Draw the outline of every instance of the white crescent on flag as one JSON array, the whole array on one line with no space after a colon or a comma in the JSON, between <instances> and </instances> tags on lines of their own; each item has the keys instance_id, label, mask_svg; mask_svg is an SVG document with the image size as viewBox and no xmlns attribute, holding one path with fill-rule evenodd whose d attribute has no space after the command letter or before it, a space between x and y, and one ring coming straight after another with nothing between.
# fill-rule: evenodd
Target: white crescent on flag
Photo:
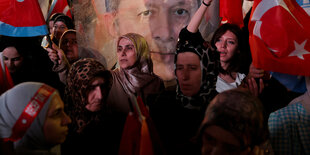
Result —
<instances>
[{"instance_id":1,"label":"white crescent on flag","mask_svg":"<svg viewBox=\"0 0 310 155\"><path fill-rule=\"evenodd\" d=\"M250 35L249 40L251 49L253 64L255 67L270 71L294 75L299 75L310 76L310 71L308 67L310 64L310 17L296 0L254 0L253 7L249 24L249 31Z\"/></svg>"},{"instance_id":2,"label":"white crescent on flag","mask_svg":"<svg viewBox=\"0 0 310 155\"><path fill-rule=\"evenodd\" d=\"M285 9L295 20L298 24L300 26L304 28L303 26L297 18L292 14L284 0L262 0L257 6L253 13L251 20L255 22L254 31L253 29L253 34L261 39L262 39L261 33L261 29L262 23L261 19L266 12L267 12L274 7L279 6ZM288 56L296 56L301 59L303 60L303 54L310 54L310 52L303 48L302 50L301 46L305 44L307 40L306 40L301 44L299 44L295 41L294 40L295 50ZM269 47L268 48L269 50L273 52L278 52L278 50L273 49Z\"/></svg>"}]
</instances>

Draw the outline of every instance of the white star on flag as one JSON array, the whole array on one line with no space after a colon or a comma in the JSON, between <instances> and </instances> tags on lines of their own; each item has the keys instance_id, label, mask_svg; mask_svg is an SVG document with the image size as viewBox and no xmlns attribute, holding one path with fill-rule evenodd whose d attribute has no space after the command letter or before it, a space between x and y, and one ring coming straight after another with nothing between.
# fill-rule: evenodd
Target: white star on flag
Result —
<instances>
[{"instance_id":1,"label":"white star on flag","mask_svg":"<svg viewBox=\"0 0 310 155\"><path fill-rule=\"evenodd\" d=\"M310 54L310 52L305 49L304 47L307 41L306 39L303 43L299 44L295 41L294 40L295 50L288 56L296 56L301 59L304 60L304 59L303 55L306 54Z\"/></svg>"}]
</instances>

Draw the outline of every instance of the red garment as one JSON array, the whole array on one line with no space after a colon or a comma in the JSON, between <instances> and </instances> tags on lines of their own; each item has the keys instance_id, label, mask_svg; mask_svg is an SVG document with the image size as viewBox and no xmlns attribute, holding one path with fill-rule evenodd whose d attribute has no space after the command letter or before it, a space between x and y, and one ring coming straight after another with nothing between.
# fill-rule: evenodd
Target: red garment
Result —
<instances>
[{"instance_id":1,"label":"red garment","mask_svg":"<svg viewBox=\"0 0 310 155\"><path fill-rule=\"evenodd\" d=\"M71 18L72 18L72 16L70 8L68 4L67 0L53 0L51 4L51 6L49 10L49 16L55 13L63 13Z\"/></svg>"},{"instance_id":2,"label":"red garment","mask_svg":"<svg viewBox=\"0 0 310 155\"><path fill-rule=\"evenodd\" d=\"M145 106L142 101L141 97L138 97L136 103L133 103L134 111L135 112L130 112L126 120L120 145L119 154L120 155L154 155L153 144L150 133L152 130L149 129L153 127L148 120L150 119L149 114Z\"/></svg>"},{"instance_id":3,"label":"red garment","mask_svg":"<svg viewBox=\"0 0 310 155\"><path fill-rule=\"evenodd\" d=\"M249 31L250 35L249 39L254 66L265 70L295 75L299 75L310 76L310 72L309 68L310 64L310 17L298 4L295 0L254 0L253 8L249 24Z\"/></svg>"},{"instance_id":4,"label":"red garment","mask_svg":"<svg viewBox=\"0 0 310 155\"><path fill-rule=\"evenodd\" d=\"M220 0L220 17L222 17L221 22L221 24L228 23L235 24L239 26L240 28L243 27L244 24L243 23L242 4L242 0Z\"/></svg>"},{"instance_id":5,"label":"red garment","mask_svg":"<svg viewBox=\"0 0 310 155\"><path fill-rule=\"evenodd\" d=\"M0 35L10 36L17 37L31 37L36 36L45 35L48 33L45 21L40 8L39 4L37 0L1 0L0 3Z\"/></svg>"}]
</instances>

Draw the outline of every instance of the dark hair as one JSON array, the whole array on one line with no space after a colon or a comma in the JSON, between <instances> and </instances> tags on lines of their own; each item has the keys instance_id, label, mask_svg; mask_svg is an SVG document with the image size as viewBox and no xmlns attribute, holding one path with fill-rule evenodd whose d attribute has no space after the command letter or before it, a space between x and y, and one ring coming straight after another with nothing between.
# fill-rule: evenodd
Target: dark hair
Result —
<instances>
[{"instance_id":1,"label":"dark hair","mask_svg":"<svg viewBox=\"0 0 310 155\"><path fill-rule=\"evenodd\" d=\"M61 13L58 12L53 14L49 17L48 22L50 21L54 21L58 16L63 15L65 14Z\"/></svg>"},{"instance_id":2,"label":"dark hair","mask_svg":"<svg viewBox=\"0 0 310 155\"><path fill-rule=\"evenodd\" d=\"M238 89L232 89L223 92L217 95L213 102L209 106L206 111L205 116L205 120L202 122L199 134L199 139L202 138L204 131L207 127L211 125L215 125L220 127L225 130L231 132L239 141L244 148L249 147L254 148L254 146L259 145L263 143L268 139L269 135L268 125L264 120L264 112L263 106L260 100L249 92Z\"/></svg>"},{"instance_id":3,"label":"dark hair","mask_svg":"<svg viewBox=\"0 0 310 155\"><path fill-rule=\"evenodd\" d=\"M1 52L5 49L9 47L14 47L17 51L22 57L26 57L27 55L27 51L26 46L27 48L27 43L24 42L26 41L22 39L24 38L20 38L4 36L2 41L1 42L0 52Z\"/></svg>"},{"instance_id":4,"label":"dark hair","mask_svg":"<svg viewBox=\"0 0 310 155\"><path fill-rule=\"evenodd\" d=\"M223 34L224 34L228 31L232 32L237 37L238 45L237 50L239 50L239 53L235 53L230 60L228 68L225 70L221 68L220 71L220 73L224 74L228 74L232 77L231 73L234 72L240 72L241 70L242 61L247 58L244 57L246 51L245 50L245 41L244 36L242 31L237 25L233 24L226 23L226 24L221 25L215 32L211 40L211 44L212 48L217 49L215 45L215 44Z\"/></svg>"},{"instance_id":5,"label":"dark hair","mask_svg":"<svg viewBox=\"0 0 310 155\"><path fill-rule=\"evenodd\" d=\"M61 21L62 22L66 24L64 25L66 25L68 29L74 29L74 25L73 21L69 16L63 15L59 15L59 17L58 15L54 21L55 24L57 21Z\"/></svg>"}]
</instances>

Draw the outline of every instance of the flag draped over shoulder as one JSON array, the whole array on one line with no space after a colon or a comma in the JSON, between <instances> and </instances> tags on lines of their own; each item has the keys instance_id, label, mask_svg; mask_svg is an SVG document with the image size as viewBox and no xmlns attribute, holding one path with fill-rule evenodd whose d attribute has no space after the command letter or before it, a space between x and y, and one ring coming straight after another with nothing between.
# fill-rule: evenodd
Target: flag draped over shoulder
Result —
<instances>
[{"instance_id":1,"label":"flag draped over shoulder","mask_svg":"<svg viewBox=\"0 0 310 155\"><path fill-rule=\"evenodd\" d=\"M1 0L0 3L0 35L10 36L15 37L31 37L36 36L45 35L48 33L45 21L43 16L39 5L37 0Z\"/></svg>"},{"instance_id":2,"label":"flag draped over shoulder","mask_svg":"<svg viewBox=\"0 0 310 155\"><path fill-rule=\"evenodd\" d=\"M250 35L249 39L254 66L269 71L277 72L294 75L310 76L310 68L309 70L310 62L310 16L299 6L295 0L254 0L253 7L249 24L249 31Z\"/></svg>"},{"instance_id":3,"label":"flag draped over shoulder","mask_svg":"<svg viewBox=\"0 0 310 155\"><path fill-rule=\"evenodd\" d=\"M242 0L220 0L220 17L222 17L221 24L229 23L238 25L240 28L244 26L243 21L242 4Z\"/></svg>"},{"instance_id":4,"label":"flag draped over shoulder","mask_svg":"<svg viewBox=\"0 0 310 155\"><path fill-rule=\"evenodd\" d=\"M53 0L50 7L49 11L48 16L50 16L55 13L63 13L71 18L72 18L72 16L70 8L68 4L67 0Z\"/></svg>"}]
</instances>

